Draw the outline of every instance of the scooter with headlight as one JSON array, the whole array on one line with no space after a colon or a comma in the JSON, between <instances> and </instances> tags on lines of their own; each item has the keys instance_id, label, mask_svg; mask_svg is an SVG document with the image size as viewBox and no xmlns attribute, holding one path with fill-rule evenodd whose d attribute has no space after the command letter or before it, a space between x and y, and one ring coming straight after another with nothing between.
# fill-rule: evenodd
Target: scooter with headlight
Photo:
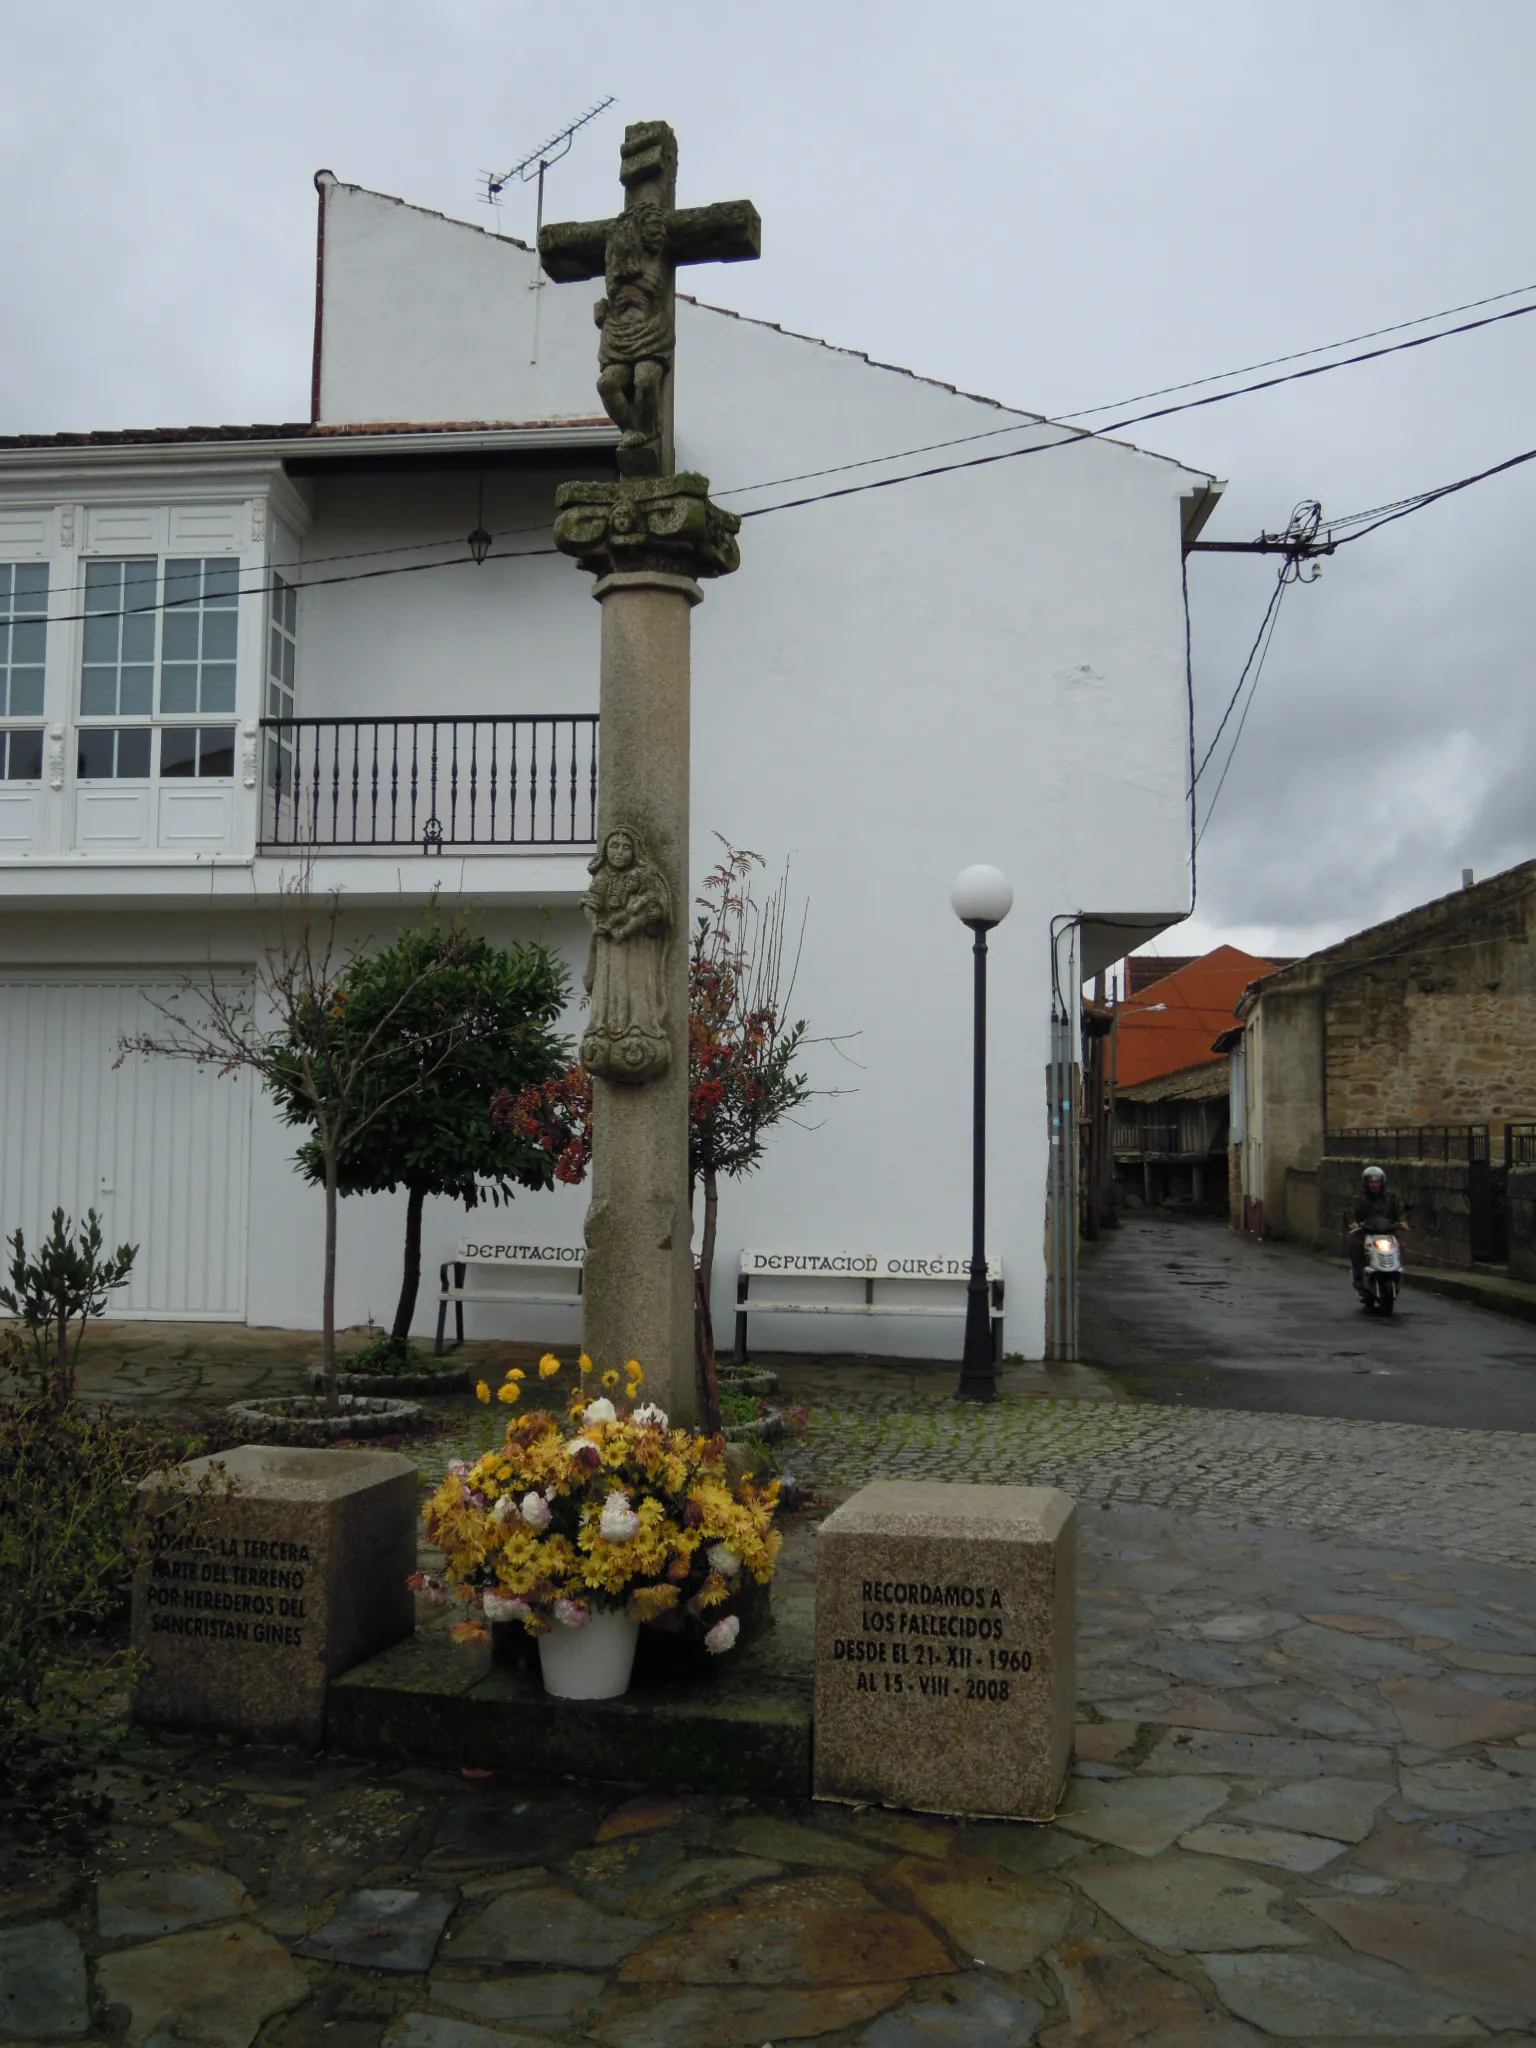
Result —
<instances>
[{"instance_id":1,"label":"scooter with headlight","mask_svg":"<svg viewBox=\"0 0 1536 2048\"><path fill-rule=\"evenodd\" d=\"M1363 1272L1359 1290L1366 1311L1391 1316L1402 1283L1403 1261L1399 1227L1384 1216L1367 1217L1363 1224L1364 1252Z\"/></svg>"}]
</instances>

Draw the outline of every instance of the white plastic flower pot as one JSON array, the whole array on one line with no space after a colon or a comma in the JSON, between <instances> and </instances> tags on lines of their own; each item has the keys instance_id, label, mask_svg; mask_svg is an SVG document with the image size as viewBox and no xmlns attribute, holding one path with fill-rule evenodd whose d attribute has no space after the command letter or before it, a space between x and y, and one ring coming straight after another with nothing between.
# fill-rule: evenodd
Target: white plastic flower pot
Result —
<instances>
[{"instance_id":1,"label":"white plastic flower pot","mask_svg":"<svg viewBox=\"0 0 1536 2048\"><path fill-rule=\"evenodd\" d=\"M640 1625L620 1611L592 1610L583 1626L572 1628L558 1623L537 1638L544 1690L552 1696L573 1699L605 1699L619 1696L628 1691Z\"/></svg>"}]
</instances>

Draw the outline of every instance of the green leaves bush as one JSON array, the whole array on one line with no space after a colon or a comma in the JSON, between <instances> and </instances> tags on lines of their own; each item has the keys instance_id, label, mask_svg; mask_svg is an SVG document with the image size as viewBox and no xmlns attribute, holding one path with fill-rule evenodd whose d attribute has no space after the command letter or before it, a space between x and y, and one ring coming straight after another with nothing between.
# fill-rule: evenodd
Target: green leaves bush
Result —
<instances>
[{"instance_id":1,"label":"green leaves bush","mask_svg":"<svg viewBox=\"0 0 1536 2048\"><path fill-rule=\"evenodd\" d=\"M169 1441L144 1423L59 1395L51 1372L36 1368L34 1382L0 1400L0 1830L33 1835L86 1816L91 1802L76 1790L75 1775L86 1766L132 1670L120 1641L135 1569L158 1533L177 1535L194 1525L212 1488L205 1484L152 1516L142 1511L135 1493L141 1479L201 1447L195 1440ZM14 1384L29 1362L18 1332L0 1334L0 1365Z\"/></svg>"},{"instance_id":2,"label":"green leaves bush","mask_svg":"<svg viewBox=\"0 0 1536 2048\"><path fill-rule=\"evenodd\" d=\"M101 1218L92 1208L77 1232L74 1220L55 1207L50 1230L34 1257L27 1254L23 1232L18 1228L7 1241L11 1252L8 1287L0 1287L0 1305L25 1325L35 1368L49 1397L61 1401L73 1398L78 1351L89 1319L103 1315L109 1294L128 1281L138 1249L125 1243L104 1257Z\"/></svg>"}]
</instances>

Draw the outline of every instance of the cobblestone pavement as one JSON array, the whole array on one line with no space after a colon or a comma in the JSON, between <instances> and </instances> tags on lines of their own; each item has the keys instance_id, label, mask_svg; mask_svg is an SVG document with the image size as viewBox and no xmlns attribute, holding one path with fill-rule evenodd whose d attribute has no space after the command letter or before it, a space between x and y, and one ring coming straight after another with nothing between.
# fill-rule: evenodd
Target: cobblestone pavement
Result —
<instances>
[{"instance_id":1,"label":"cobblestone pavement","mask_svg":"<svg viewBox=\"0 0 1536 2048\"><path fill-rule=\"evenodd\" d=\"M1177 1508L1185 1513L1433 1547L1447 1554L1492 1563L1536 1566L1536 1437L1524 1433L1439 1429L1414 1425L1038 1398L981 1407L937 1401L905 1409L830 1408L813 1411L808 1442L791 1462L813 1486L846 1488L886 1475L1000 1482L1057 1483L1082 1501Z\"/></svg>"},{"instance_id":2,"label":"cobblestone pavement","mask_svg":"<svg viewBox=\"0 0 1536 2048\"><path fill-rule=\"evenodd\" d=\"M0 2039L215 2048L788 2048L1248 2048L1463 2042L1536 2047L1536 1576L1429 1555L1231 1526L1220 1537L1178 1512L1107 1507L1083 1513L1077 1761L1055 1824L1037 1827L469 1775L124 1731L99 1779L112 1819L87 1859L0 1860Z\"/></svg>"}]
</instances>

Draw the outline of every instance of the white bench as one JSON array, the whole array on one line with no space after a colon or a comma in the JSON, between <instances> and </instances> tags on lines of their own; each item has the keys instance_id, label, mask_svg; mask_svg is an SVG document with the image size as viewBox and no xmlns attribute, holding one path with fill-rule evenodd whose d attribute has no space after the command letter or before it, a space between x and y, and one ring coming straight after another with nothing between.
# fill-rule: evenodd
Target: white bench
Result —
<instances>
[{"instance_id":1,"label":"white bench","mask_svg":"<svg viewBox=\"0 0 1536 2048\"><path fill-rule=\"evenodd\" d=\"M543 1306L580 1307L586 1247L579 1245L535 1245L460 1239L454 1259L441 1264L435 1354L441 1356L445 1350L445 1328L448 1306L455 1308L456 1346L464 1342L463 1304L468 1301L509 1306ZM502 1286L474 1286L467 1277L472 1266L479 1272L536 1272L542 1276L553 1272L574 1284L557 1293Z\"/></svg>"},{"instance_id":2,"label":"white bench","mask_svg":"<svg viewBox=\"0 0 1536 2048\"><path fill-rule=\"evenodd\" d=\"M964 1317L970 1270L969 1258L944 1255L913 1256L851 1252L819 1253L746 1249L741 1255L737 1292L735 1355L739 1362L747 1357L748 1313L846 1315L869 1317ZM994 1359L1002 1358L1004 1285L1001 1259L993 1256L986 1263ZM916 1299L904 1289L925 1290L932 1285L948 1285L959 1297L941 1301Z\"/></svg>"}]
</instances>

